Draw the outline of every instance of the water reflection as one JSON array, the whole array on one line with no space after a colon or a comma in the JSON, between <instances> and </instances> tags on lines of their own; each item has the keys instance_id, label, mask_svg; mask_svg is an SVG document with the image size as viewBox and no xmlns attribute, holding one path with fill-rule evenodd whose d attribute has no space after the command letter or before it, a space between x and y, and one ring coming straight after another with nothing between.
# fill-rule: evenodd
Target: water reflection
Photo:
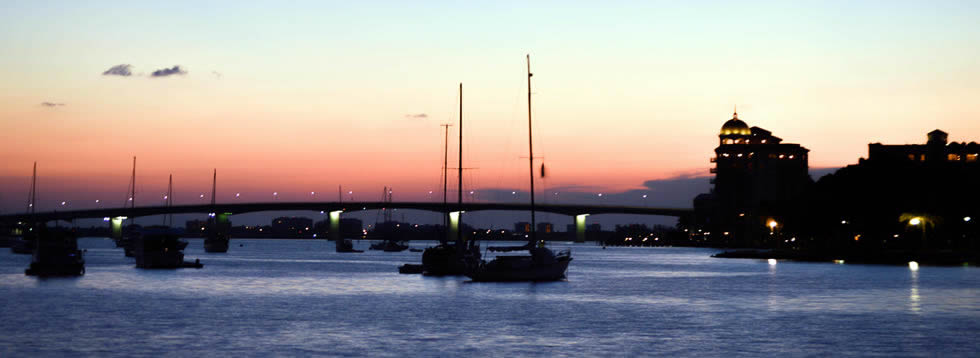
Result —
<instances>
[{"instance_id":1,"label":"water reflection","mask_svg":"<svg viewBox=\"0 0 980 358\"><path fill-rule=\"evenodd\" d=\"M911 281L909 293L909 311L916 314L920 313L920 301L919 288L918 277L919 273L918 270L910 270L910 279Z\"/></svg>"}]
</instances>

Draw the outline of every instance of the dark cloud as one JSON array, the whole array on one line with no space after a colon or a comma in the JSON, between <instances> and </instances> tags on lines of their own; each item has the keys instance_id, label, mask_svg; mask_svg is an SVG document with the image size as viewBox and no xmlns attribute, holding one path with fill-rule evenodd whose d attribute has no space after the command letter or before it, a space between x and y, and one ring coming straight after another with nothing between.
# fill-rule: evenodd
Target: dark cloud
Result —
<instances>
[{"instance_id":1,"label":"dark cloud","mask_svg":"<svg viewBox=\"0 0 980 358\"><path fill-rule=\"evenodd\" d=\"M428 115L425 113L419 113L417 114L406 114L405 116L406 118L415 119L424 119L428 118Z\"/></svg>"},{"instance_id":2,"label":"dark cloud","mask_svg":"<svg viewBox=\"0 0 980 358\"><path fill-rule=\"evenodd\" d=\"M43 102L39 105L46 107L52 107L65 106L65 104L63 103L45 102Z\"/></svg>"},{"instance_id":3,"label":"dark cloud","mask_svg":"<svg viewBox=\"0 0 980 358\"><path fill-rule=\"evenodd\" d=\"M151 74L152 77L165 77L173 75L183 75L187 73L186 69L182 69L179 65L175 65L174 67L161 69L154 71Z\"/></svg>"},{"instance_id":4,"label":"dark cloud","mask_svg":"<svg viewBox=\"0 0 980 358\"><path fill-rule=\"evenodd\" d=\"M112 67L102 73L102 75L109 76L111 75L116 76L122 76L127 77L132 75L131 68L132 66L128 64L121 64Z\"/></svg>"}]
</instances>

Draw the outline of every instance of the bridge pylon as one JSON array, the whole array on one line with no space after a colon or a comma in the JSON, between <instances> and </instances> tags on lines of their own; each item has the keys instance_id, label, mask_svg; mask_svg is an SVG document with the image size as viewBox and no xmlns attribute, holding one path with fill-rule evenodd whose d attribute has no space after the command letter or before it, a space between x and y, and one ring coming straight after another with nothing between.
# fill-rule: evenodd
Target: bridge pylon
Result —
<instances>
[{"instance_id":1,"label":"bridge pylon","mask_svg":"<svg viewBox=\"0 0 980 358\"><path fill-rule=\"evenodd\" d=\"M586 217L591 214L580 214L575 216L575 243L584 243L586 240Z\"/></svg>"}]
</instances>

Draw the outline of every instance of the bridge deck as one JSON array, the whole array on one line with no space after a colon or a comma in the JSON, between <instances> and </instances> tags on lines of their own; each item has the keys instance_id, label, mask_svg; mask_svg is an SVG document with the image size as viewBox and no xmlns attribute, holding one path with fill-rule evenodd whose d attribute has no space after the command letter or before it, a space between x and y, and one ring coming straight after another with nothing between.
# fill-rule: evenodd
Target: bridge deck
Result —
<instances>
[{"instance_id":1,"label":"bridge deck","mask_svg":"<svg viewBox=\"0 0 980 358\"><path fill-rule=\"evenodd\" d=\"M442 203L428 202L394 202L390 203L378 202L267 202L265 203L220 203L213 206L209 204L195 205L155 206L128 208L87 209L81 210L45 212L32 215L28 214L14 214L0 215L0 222L35 220L46 221L128 216L135 217L169 214L210 213L225 213L238 214L268 211L350 211L372 210L384 208L423 210L437 212L444 212ZM679 217L693 213L693 209L683 208L665 208L630 206L584 205L577 204L544 204L535 206L536 211L568 215L572 216L584 214L635 214ZM530 211L530 205L525 203L463 203L462 211L484 211L491 210L514 211ZM460 208L453 203L448 210L455 211Z\"/></svg>"}]
</instances>

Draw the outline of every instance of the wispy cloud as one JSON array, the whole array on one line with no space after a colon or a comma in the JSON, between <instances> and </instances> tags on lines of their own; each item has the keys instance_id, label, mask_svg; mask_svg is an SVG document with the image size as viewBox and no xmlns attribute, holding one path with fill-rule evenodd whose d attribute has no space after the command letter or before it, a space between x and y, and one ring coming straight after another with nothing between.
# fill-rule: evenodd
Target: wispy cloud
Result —
<instances>
[{"instance_id":1,"label":"wispy cloud","mask_svg":"<svg viewBox=\"0 0 980 358\"><path fill-rule=\"evenodd\" d=\"M425 113L419 113L417 114L407 114L406 113L405 118L416 119L424 119L428 118L428 115Z\"/></svg>"},{"instance_id":2,"label":"wispy cloud","mask_svg":"<svg viewBox=\"0 0 980 358\"><path fill-rule=\"evenodd\" d=\"M65 106L65 103L46 102L42 102L40 105L44 107L54 107Z\"/></svg>"},{"instance_id":3,"label":"wispy cloud","mask_svg":"<svg viewBox=\"0 0 980 358\"><path fill-rule=\"evenodd\" d=\"M154 71L151 74L152 77L165 77L173 75L183 75L187 73L186 69L182 69L179 65L175 65L174 67L161 69Z\"/></svg>"},{"instance_id":4,"label":"wispy cloud","mask_svg":"<svg viewBox=\"0 0 980 358\"><path fill-rule=\"evenodd\" d=\"M128 64L121 64L112 67L102 73L102 75L107 76L120 76L127 77L132 75L131 70L132 66Z\"/></svg>"}]
</instances>

